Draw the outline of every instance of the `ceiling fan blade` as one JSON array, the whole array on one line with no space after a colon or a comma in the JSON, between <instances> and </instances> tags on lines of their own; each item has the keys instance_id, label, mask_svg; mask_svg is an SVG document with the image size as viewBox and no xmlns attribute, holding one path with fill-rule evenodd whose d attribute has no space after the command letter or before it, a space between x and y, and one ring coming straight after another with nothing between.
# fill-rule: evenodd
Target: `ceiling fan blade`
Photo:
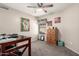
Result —
<instances>
[{"instance_id":1,"label":"ceiling fan blade","mask_svg":"<svg viewBox=\"0 0 79 59\"><path fill-rule=\"evenodd\" d=\"M47 9L46 11L44 8L42 8L45 13L47 13Z\"/></svg>"},{"instance_id":2,"label":"ceiling fan blade","mask_svg":"<svg viewBox=\"0 0 79 59\"><path fill-rule=\"evenodd\" d=\"M42 6L43 8L52 7L53 7L53 4L49 5Z\"/></svg>"},{"instance_id":3,"label":"ceiling fan blade","mask_svg":"<svg viewBox=\"0 0 79 59\"><path fill-rule=\"evenodd\" d=\"M33 6L26 6L29 8L37 8L39 7Z\"/></svg>"},{"instance_id":4,"label":"ceiling fan blade","mask_svg":"<svg viewBox=\"0 0 79 59\"><path fill-rule=\"evenodd\" d=\"M0 7L1 8L7 10L10 8L4 7Z\"/></svg>"},{"instance_id":5,"label":"ceiling fan blade","mask_svg":"<svg viewBox=\"0 0 79 59\"><path fill-rule=\"evenodd\" d=\"M10 7L3 5L5 4L0 3L0 8L3 9L8 10L9 8Z\"/></svg>"}]
</instances>

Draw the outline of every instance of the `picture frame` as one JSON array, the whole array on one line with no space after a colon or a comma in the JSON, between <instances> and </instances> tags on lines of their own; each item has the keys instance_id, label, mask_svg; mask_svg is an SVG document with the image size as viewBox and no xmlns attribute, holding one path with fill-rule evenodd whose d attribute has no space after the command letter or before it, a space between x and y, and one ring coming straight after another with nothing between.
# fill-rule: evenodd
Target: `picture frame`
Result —
<instances>
[{"instance_id":1,"label":"picture frame","mask_svg":"<svg viewBox=\"0 0 79 59\"><path fill-rule=\"evenodd\" d=\"M61 17L55 17L54 19L54 23L61 23Z\"/></svg>"},{"instance_id":2,"label":"picture frame","mask_svg":"<svg viewBox=\"0 0 79 59\"><path fill-rule=\"evenodd\" d=\"M30 22L28 18L25 18L21 17L21 32L26 31L30 31Z\"/></svg>"},{"instance_id":3,"label":"picture frame","mask_svg":"<svg viewBox=\"0 0 79 59\"><path fill-rule=\"evenodd\" d=\"M47 21L47 26L52 26L52 21Z\"/></svg>"}]
</instances>

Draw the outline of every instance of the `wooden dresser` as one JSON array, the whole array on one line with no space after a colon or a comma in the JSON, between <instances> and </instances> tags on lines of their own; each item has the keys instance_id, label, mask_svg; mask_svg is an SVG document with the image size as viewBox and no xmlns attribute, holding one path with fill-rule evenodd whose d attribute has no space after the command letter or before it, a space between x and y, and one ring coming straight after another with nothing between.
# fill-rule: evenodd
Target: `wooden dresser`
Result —
<instances>
[{"instance_id":1,"label":"wooden dresser","mask_svg":"<svg viewBox=\"0 0 79 59\"><path fill-rule=\"evenodd\" d=\"M47 43L51 45L56 45L56 44L58 37L58 32L57 28L53 28L55 27L51 28L49 27L47 30Z\"/></svg>"}]
</instances>

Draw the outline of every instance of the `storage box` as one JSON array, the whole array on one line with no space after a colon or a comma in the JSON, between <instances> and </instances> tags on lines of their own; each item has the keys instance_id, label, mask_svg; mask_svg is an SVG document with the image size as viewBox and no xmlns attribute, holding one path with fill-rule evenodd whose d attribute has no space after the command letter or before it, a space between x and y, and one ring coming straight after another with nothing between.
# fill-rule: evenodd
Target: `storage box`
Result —
<instances>
[{"instance_id":1,"label":"storage box","mask_svg":"<svg viewBox=\"0 0 79 59\"><path fill-rule=\"evenodd\" d=\"M59 40L58 42L58 46L62 46L60 47L64 46L64 41Z\"/></svg>"}]
</instances>

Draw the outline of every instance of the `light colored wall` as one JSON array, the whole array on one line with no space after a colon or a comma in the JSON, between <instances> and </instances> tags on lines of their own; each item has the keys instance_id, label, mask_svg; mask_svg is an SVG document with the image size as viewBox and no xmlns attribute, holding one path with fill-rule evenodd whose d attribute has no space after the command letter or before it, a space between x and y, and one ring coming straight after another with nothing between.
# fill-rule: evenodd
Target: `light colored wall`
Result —
<instances>
[{"instance_id":1,"label":"light colored wall","mask_svg":"<svg viewBox=\"0 0 79 59\"><path fill-rule=\"evenodd\" d=\"M11 33L16 33L28 36L31 36L32 37L32 41L37 40L38 31L38 27L36 18L32 16L21 12L16 10L10 9L8 10L0 9L0 33L8 33L6 34ZM30 19L30 31L25 32L21 32L20 29L20 25L21 17L27 18Z\"/></svg>"},{"instance_id":2,"label":"light colored wall","mask_svg":"<svg viewBox=\"0 0 79 59\"><path fill-rule=\"evenodd\" d=\"M57 27L59 30L59 39L63 40L65 42L65 46L75 52L79 54L79 46L78 48L79 42L79 4L73 4L73 5L63 10L63 11L52 14L45 16L40 17L39 19L43 18L47 18L48 20L52 20L53 22L53 26ZM56 17L61 17L61 23L56 24L54 23L54 19L53 18Z\"/></svg>"}]
</instances>

